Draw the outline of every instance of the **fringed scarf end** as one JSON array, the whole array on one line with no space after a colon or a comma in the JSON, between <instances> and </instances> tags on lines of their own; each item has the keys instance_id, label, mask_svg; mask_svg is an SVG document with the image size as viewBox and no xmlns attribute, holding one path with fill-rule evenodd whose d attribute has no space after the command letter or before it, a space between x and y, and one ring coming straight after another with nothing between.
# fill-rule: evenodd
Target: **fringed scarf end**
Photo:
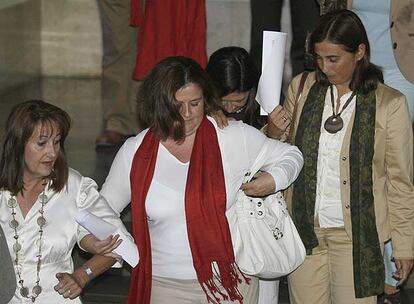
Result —
<instances>
[{"instance_id":1,"label":"fringed scarf end","mask_svg":"<svg viewBox=\"0 0 414 304\"><path fill-rule=\"evenodd\" d=\"M237 301L241 304L243 304L243 297L238 288L238 284L243 283L243 279L246 284L250 284L250 279L248 278L240 271L235 263L230 264L226 264L218 263L219 273L213 266L215 274L214 277L216 277L221 286L220 286L214 281L213 277L202 282L200 284L206 296L209 303L219 304L223 301Z\"/></svg>"},{"instance_id":2,"label":"fringed scarf end","mask_svg":"<svg viewBox=\"0 0 414 304\"><path fill-rule=\"evenodd\" d=\"M227 300L228 298L225 294L220 291L220 289L214 281L213 279L210 279L200 284L203 290L207 297L208 303L218 304L222 301L219 297L220 295L223 299L223 300Z\"/></svg>"},{"instance_id":3,"label":"fringed scarf end","mask_svg":"<svg viewBox=\"0 0 414 304\"><path fill-rule=\"evenodd\" d=\"M231 266L231 276L233 277L232 279L237 281L238 284L242 283L243 281L247 284L249 285L251 280L250 278L246 277L246 276L243 272L242 273L237 265L238 264L233 263ZM241 279L240 277L241 274Z\"/></svg>"}]
</instances>

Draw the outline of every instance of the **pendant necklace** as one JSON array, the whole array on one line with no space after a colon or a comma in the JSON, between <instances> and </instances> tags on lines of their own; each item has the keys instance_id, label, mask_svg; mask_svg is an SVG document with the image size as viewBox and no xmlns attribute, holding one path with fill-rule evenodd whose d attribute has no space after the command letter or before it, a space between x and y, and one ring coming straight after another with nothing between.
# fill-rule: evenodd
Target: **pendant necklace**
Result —
<instances>
[{"instance_id":1,"label":"pendant necklace","mask_svg":"<svg viewBox=\"0 0 414 304\"><path fill-rule=\"evenodd\" d=\"M37 256L36 269L36 283L32 290L32 295L29 295L29 289L24 285L24 281L22 277L22 267L19 263L19 253L22 248L21 244L19 241L19 237L18 231L19 223L16 219L16 213L17 201L16 197L12 196L9 199L7 203L8 206L11 210L11 215L10 226L14 231L14 238L15 242L12 247L15 254L15 261L17 275L19 280L18 283L20 286L19 291L21 296L31 300L31 302L35 302L36 298L41 294L42 290L40 283L40 272L42 261L43 229L46 224L46 220L44 216L44 207L47 203L48 199L45 192L47 185L46 185L43 190L39 197L41 205L39 211L39 215L37 219L37 224L39 227L39 237L36 243L38 248L36 258Z\"/></svg>"},{"instance_id":2,"label":"pendant necklace","mask_svg":"<svg viewBox=\"0 0 414 304\"><path fill-rule=\"evenodd\" d=\"M343 127L343 120L340 116L344 110L350 103L356 94L353 92L349 98L346 101L341 111L336 114L335 113L335 107L333 89L332 84L330 87L330 96L332 107L332 116L328 117L324 124L324 127L326 131L332 134L334 134L341 130Z\"/></svg>"}]
</instances>

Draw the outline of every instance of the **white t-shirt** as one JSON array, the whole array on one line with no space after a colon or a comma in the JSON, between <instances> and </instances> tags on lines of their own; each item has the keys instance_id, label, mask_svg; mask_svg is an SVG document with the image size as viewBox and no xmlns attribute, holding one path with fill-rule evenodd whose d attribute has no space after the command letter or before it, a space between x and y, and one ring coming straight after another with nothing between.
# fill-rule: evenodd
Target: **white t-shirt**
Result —
<instances>
[{"instance_id":1,"label":"white t-shirt","mask_svg":"<svg viewBox=\"0 0 414 304\"><path fill-rule=\"evenodd\" d=\"M155 167L153 179L148 191L146 202L146 210L149 227L151 243L153 268L152 269L153 275L164 277L178 277L182 279L193 279L197 277L193 266L189 242L187 234L184 195L185 192L189 163L182 163L160 143L158 151L157 160Z\"/></svg>"}]
</instances>

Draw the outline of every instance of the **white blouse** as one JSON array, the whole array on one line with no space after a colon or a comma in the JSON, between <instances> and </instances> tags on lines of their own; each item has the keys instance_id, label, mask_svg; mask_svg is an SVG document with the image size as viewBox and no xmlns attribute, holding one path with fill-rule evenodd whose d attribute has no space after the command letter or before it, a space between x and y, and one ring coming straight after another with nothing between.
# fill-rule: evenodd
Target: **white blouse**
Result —
<instances>
[{"instance_id":1,"label":"white blouse","mask_svg":"<svg viewBox=\"0 0 414 304\"><path fill-rule=\"evenodd\" d=\"M258 130L241 122L231 121L228 127L220 130L213 119L208 118L216 128L223 164L227 201L227 213L235 211L231 207L235 204L236 194L242 183L243 178L264 145L269 146L267 158L262 170L270 173L274 178L277 191L287 188L297 177L303 165L302 153L294 146L274 140L268 138ZM175 210L167 216L162 216L160 209L164 207L156 200L168 200L165 196L166 190L158 181L153 182L146 201L146 207L149 223L153 256L157 257L158 264L162 262L166 270L166 264L170 264L168 270L171 277L180 278L180 266L175 263L167 253L174 249L174 257L180 257L180 265L186 264L187 269L193 268L189 246L184 243L189 241L185 228L184 206L184 193L176 194L176 198L180 202L175 205L180 210ZM107 178L101 190L101 194L118 214L129 204L131 199L130 176L131 165L136 151L140 145L147 130L145 130L133 138L128 139L119 151L115 158ZM183 241L181 245L167 241L171 235L180 232ZM153 243L154 227L156 222L157 239L161 240L167 236L166 241ZM170 230L178 221L181 226L175 230ZM174 180L174 172L170 172L169 177ZM157 166L155 170L162 170ZM169 162L163 162L165 166ZM185 191L185 187L180 190Z\"/></svg>"},{"instance_id":2,"label":"white blouse","mask_svg":"<svg viewBox=\"0 0 414 304\"><path fill-rule=\"evenodd\" d=\"M325 98L324 110L323 110L321 130L319 141L319 146L317 166L317 184L315 208L315 214L319 214L319 226L323 228L344 227L340 187L340 154L345 134L355 108L356 97L354 96L349 105L346 107L341 115L344 124L341 130L334 134L327 132L324 128L324 124L327 118L332 115L332 106L330 96L330 89L328 89ZM353 92L349 92L340 97L340 111L347 100ZM335 86L333 86L334 100L337 100L338 93Z\"/></svg>"},{"instance_id":3,"label":"white blouse","mask_svg":"<svg viewBox=\"0 0 414 304\"><path fill-rule=\"evenodd\" d=\"M40 272L40 285L43 290L34 303L81 303L79 297L73 300L66 299L52 288L59 282L55 276L57 272L65 272L72 273L74 268L71 256L73 246L89 233L75 222L75 217L79 210L87 209L92 213L119 227L126 233L125 227L104 199L100 199L96 184L92 179L81 176L77 171L70 169L67 185L61 192L57 193L50 189L45 191L48 200L44 208L44 216L46 220L46 224L43 229L42 262ZM18 229L19 241L22 247L18 254L18 264L15 268L20 267L24 284L29 290L29 295L35 285L39 232L37 221L41 204L39 198L24 218L19 207L15 208L16 213L15 217L19 224ZM13 249L15 231L10 227L11 209L7 206L7 202L10 197L10 191L0 191L0 224L5 234L12 259L16 259ZM30 299L22 298L20 294L20 287L18 283L15 295L9 303L32 303Z\"/></svg>"}]
</instances>

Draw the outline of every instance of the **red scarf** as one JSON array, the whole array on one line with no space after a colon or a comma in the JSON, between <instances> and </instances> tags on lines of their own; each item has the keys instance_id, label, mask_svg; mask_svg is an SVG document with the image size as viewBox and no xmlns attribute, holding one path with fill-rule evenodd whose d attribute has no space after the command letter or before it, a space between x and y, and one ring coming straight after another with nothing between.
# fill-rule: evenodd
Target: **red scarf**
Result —
<instances>
[{"instance_id":1,"label":"red scarf","mask_svg":"<svg viewBox=\"0 0 414 304\"><path fill-rule=\"evenodd\" d=\"M199 283L206 294L208 301L214 303L218 303L222 300L229 300L242 302L243 298L236 287L241 281L235 261L228 222L225 214L226 208L226 198L225 183L220 150L215 128L205 117L197 131L191 156L185 192L185 207L188 237L194 265ZM130 174L131 182L131 195L133 235L141 256L138 266L133 269L127 304L150 304L152 269L151 244L145 206L146 196L152 180L159 146L159 141L151 128L145 136L134 157ZM213 280L212 261L217 263L220 275L222 288L216 285Z\"/></svg>"}]
</instances>

